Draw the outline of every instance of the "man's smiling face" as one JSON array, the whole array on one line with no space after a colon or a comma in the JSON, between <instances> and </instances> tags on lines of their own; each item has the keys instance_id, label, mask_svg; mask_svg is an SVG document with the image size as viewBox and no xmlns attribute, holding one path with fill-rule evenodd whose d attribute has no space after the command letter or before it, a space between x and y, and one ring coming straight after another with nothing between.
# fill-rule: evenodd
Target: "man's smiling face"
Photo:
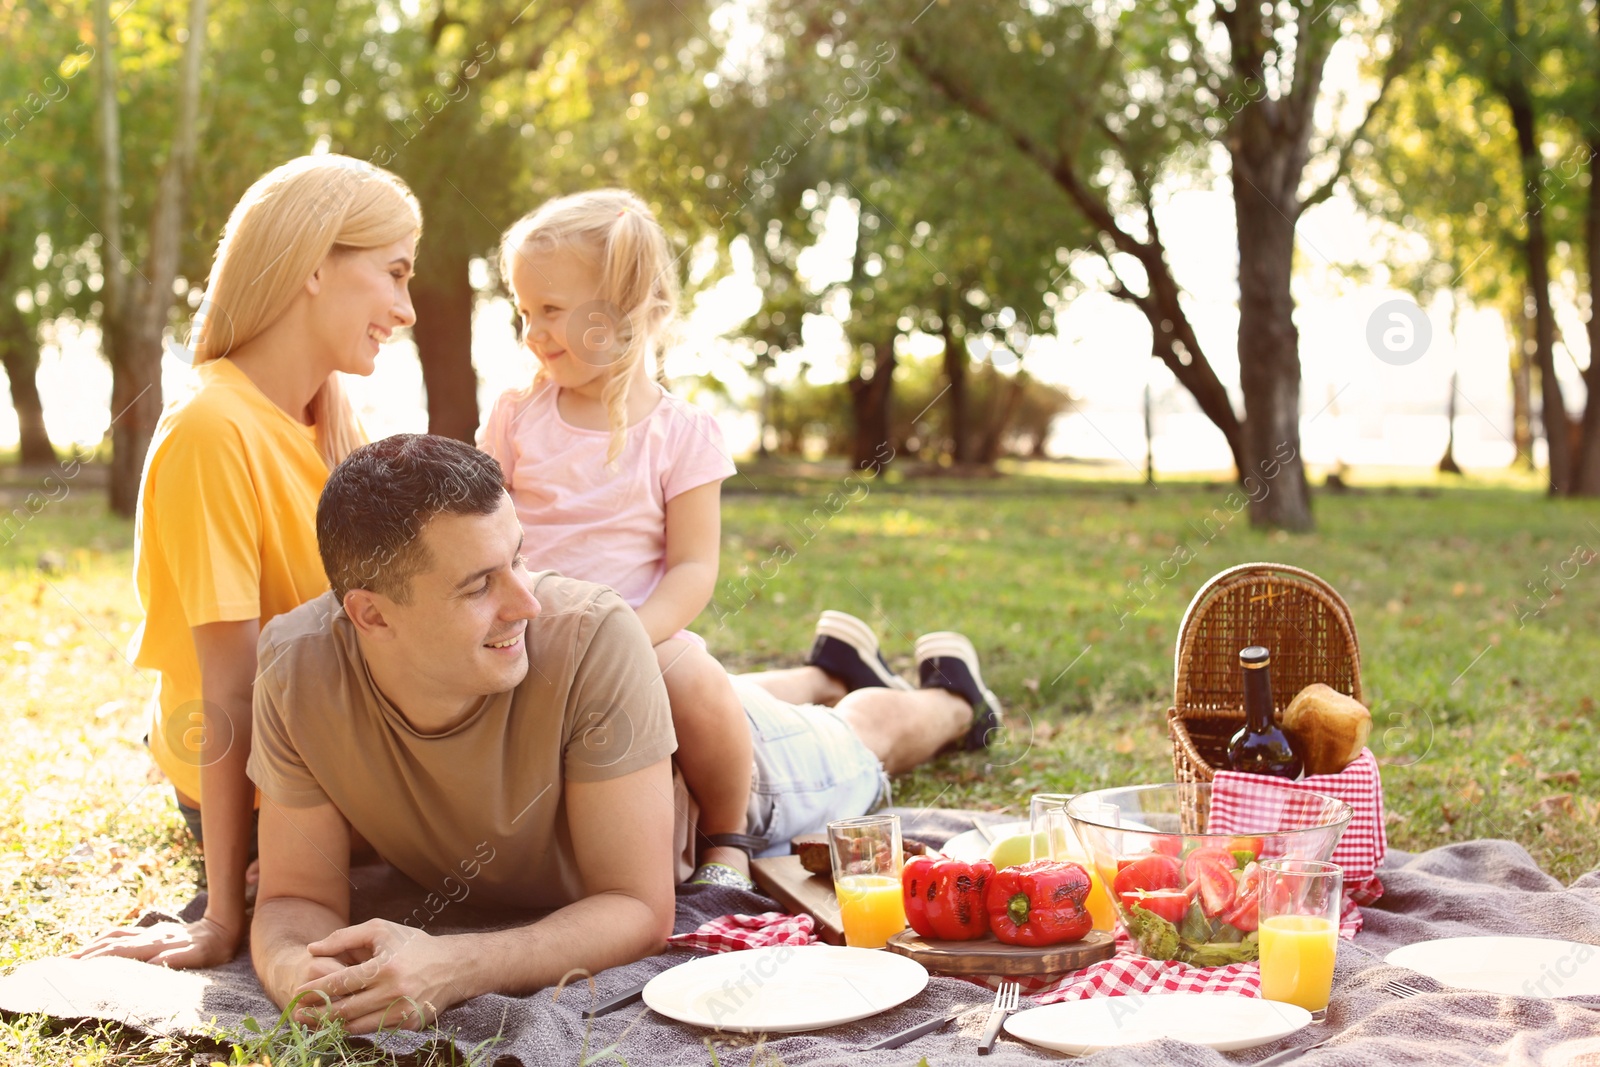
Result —
<instances>
[{"instance_id":1,"label":"man's smiling face","mask_svg":"<svg viewBox=\"0 0 1600 1067\"><path fill-rule=\"evenodd\" d=\"M463 703L481 696L508 691L521 682L529 669L525 629L541 608L530 589L529 576L520 553L523 533L510 497L506 495L498 511L485 515L440 513L425 524L419 537L430 564L410 579L408 603L402 605L386 598L382 613L390 623L401 659L426 688L440 694L459 694ZM388 693L403 709L406 693Z\"/></svg>"}]
</instances>

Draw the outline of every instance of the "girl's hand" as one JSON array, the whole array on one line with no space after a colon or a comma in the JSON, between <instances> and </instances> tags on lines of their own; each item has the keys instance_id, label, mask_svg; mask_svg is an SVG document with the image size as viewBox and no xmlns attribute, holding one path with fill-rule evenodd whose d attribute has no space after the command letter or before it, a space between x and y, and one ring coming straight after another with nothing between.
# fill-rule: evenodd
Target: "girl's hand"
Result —
<instances>
[{"instance_id":1,"label":"girl's hand","mask_svg":"<svg viewBox=\"0 0 1600 1067\"><path fill-rule=\"evenodd\" d=\"M240 939L239 933L229 929L209 918L186 924L172 922L160 923L147 927L131 927L112 930L73 954L72 958L88 959L103 956L119 956L177 969L213 967L228 963L235 957Z\"/></svg>"}]
</instances>

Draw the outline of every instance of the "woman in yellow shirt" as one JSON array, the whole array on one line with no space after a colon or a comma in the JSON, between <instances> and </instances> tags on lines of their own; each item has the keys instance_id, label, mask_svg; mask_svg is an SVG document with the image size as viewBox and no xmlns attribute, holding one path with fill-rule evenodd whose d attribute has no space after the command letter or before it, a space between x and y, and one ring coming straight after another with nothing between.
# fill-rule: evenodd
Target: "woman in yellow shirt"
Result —
<instances>
[{"instance_id":1,"label":"woman in yellow shirt","mask_svg":"<svg viewBox=\"0 0 1600 1067\"><path fill-rule=\"evenodd\" d=\"M364 438L335 372L370 375L380 346L394 330L415 321L408 289L421 222L419 205L400 178L348 156L321 155L298 158L261 177L246 193L229 217L212 271L195 350L198 390L167 405L148 451L136 524L135 575L146 617L136 641L136 664L159 672L148 741L153 756L174 786L179 805L204 844L208 897L204 916L196 922L111 931L77 955L118 954L175 967L211 966L233 959L244 931L246 870L253 850L255 789L246 775L259 631L271 618L327 591L315 533L316 505L329 472Z\"/></svg>"}]
</instances>

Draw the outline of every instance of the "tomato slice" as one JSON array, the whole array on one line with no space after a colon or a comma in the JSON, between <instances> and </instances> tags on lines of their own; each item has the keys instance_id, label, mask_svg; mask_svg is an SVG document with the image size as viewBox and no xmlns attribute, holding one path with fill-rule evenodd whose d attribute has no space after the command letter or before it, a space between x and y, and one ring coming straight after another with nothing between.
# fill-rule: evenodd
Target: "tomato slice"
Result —
<instances>
[{"instance_id":1,"label":"tomato slice","mask_svg":"<svg viewBox=\"0 0 1600 1067\"><path fill-rule=\"evenodd\" d=\"M1198 876L1197 871L1200 865L1207 862L1217 862L1230 871L1234 869L1235 860L1231 852L1216 846L1205 846L1194 850L1185 858L1182 870L1183 882L1187 884L1193 883Z\"/></svg>"},{"instance_id":2,"label":"tomato slice","mask_svg":"<svg viewBox=\"0 0 1600 1067\"><path fill-rule=\"evenodd\" d=\"M1234 872L1229 864L1214 857L1209 857L1192 864L1194 877L1190 883L1196 887L1203 914L1208 917L1216 916L1234 903L1237 893L1237 885Z\"/></svg>"},{"instance_id":3,"label":"tomato slice","mask_svg":"<svg viewBox=\"0 0 1600 1067\"><path fill-rule=\"evenodd\" d=\"M1219 916L1222 921L1244 933L1249 933L1258 929L1259 922L1259 890L1238 897L1232 906Z\"/></svg>"},{"instance_id":4,"label":"tomato slice","mask_svg":"<svg viewBox=\"0 0 1600 1067\"><path fill-rule=\"evenodd\" d=\"M1176 889L1163 889L1148 893L1136 891L1121 894L1120 899L1125 909L1130 910L1136 907L1141 907L1175 925L1181 923L1189 905L1188 897L1183 891Z\"/></svg>"},{"instance_id":5,"label":"tomato slice","mask_svg":"<svg viewBox=\"0 0 1600 1067\"><path fill-rule=\"evenodd\" d=\"M1227 847L1229 852L1248 851L1259 857L1264 846L1264 840L1260 837L1252 836L1248 837L1233 837Z\"/></svg>"},{"instance_id":6,"label":"tomato slice","mask_svg":"<svg viewBox=\"0 0 1600 1067\"><path fill-rule=\"evenodd\" d=\"M1158 890L1180 888L1180 868L1176 859L1160 853L1148 853L1123 863L1119 861L1119 870L1114 879L1112 889L1119 897L1124 893L1139 891L1152 892Z\"/></svg>"},{"instance_id":7,"label":"tomato slice","mask_svg":"<svg viewBox=\"0 0 1600 1067\"><path fill-rule=\"evenodd\" d=\"M1183 847L1183 839L1176 837L1158 837L1153 840L1150 851L1176 858L1181 855Z\"/></svg>"}]
</instances>

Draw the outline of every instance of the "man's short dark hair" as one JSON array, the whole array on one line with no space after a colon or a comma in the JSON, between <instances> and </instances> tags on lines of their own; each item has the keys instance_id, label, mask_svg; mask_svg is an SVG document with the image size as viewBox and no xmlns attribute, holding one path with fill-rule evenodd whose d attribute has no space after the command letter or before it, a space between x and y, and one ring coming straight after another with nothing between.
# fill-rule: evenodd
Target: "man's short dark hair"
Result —
<instances>
[{"instance_id":1,"label":"man's short dark hair","mask_svg":"<svg viewBox=\"0 0 1600 1067\"><path fill-rule=\"evenodd\" d=\"M494 458L458 440L435 435L397 434L357 448L330 474L320 498L316 521L319 550L330 586L341 603L350 589L372 590L403 604L409 602L411 578L433 564L420 536L426 524L439 514L487 515L499 510L505 497L501 468Z\"/></svg>"}]
</instances>

